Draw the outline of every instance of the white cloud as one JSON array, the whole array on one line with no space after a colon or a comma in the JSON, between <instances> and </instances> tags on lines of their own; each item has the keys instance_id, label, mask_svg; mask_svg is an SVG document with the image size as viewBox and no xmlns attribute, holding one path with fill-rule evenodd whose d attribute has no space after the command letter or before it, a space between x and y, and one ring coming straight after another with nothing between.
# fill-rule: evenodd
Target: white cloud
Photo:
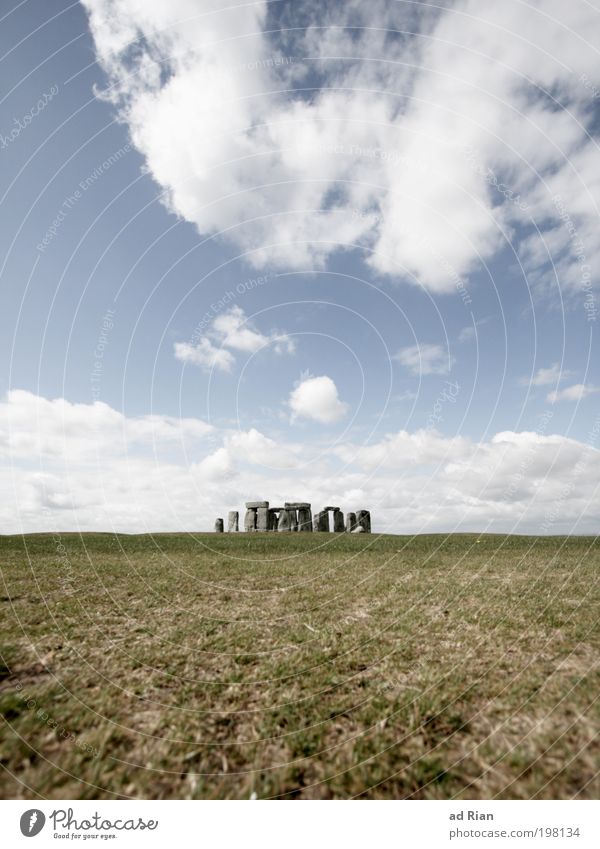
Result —
<instances>
[{"instance_id":1,"label":"white cloud","mask_svg":"<svg viewBox=\"0 0 600 849\"><path fill-rule=\"evenodd\" d=\"M274 332L266 336L257 330L241 308L236 305L225 312L216 316L207 329L207 335L202 337L195 344L178 342L174 346L175 357L180 361L197 365L206 370L215 368L229 373L235 363L235 357L227 348L248 353L254 353L268 346L272 346L276 353L295 353L295 343L286 333Z\"/></svg>"},{"instance_id":2,"label":"white cloud","mask_svg":"<svg viewBox=\"0 0 600 849\"><path fill-rule=\"evenodd\" d=\"M102 402L90 404L71 403L64 399L49 400L23 390L10 390L0 405L0 454L11 458L36 460L36 456L89 458L119 451L135 451L144 446L170 448L187 445L213 434L214 428L201 420L157 415L127 417Z\"/></svg>"},{"instance_id":3,"label":"white cloud","mask_svg":"<svg viewBox=\"0 0 600 849\"><path fill-rule=\"evenodd\" d=\"M195 465L193 469L202 480L220 483L226 480L236 476L235 469L229 452L225 447L221 447L214 452L208 455Z\"/></svg>"},{"instance_id":4,"label":"white cloud","mask_svg":"<svg viewBox=\"0 0 600 849\"><path fill-rule=\"evenodd\" d=\"M394 400L400 402L415 400L418 394L410 390L404 390L394 397Z\"/></svg>"},{"instance_id":5,"label":"white cloud","mask_svg":"<svg viewBox=\"0 0 600 849\"><path fill-rule=\"evenodd\" d=\"M292 413L292 419L301 418L307 418L322 424L329 424L337 422L347 414L349 408L347 404L340 400L335 382L328 376L324 375L316 377L309 377L300 381L290 394L288 403Z\"/></svg>"},{"instance_id":6,"label":"white cloud","mask_svg":"<svg viewBox=\"0 0 600 849\"><path fill-rule=\"evenodd\" d=\"M182 362L193 364L207 370L217 369L228 372L231 370L235 362L235 358L230 352L223 348L218 348L207 338L203 337L197 343L193 345L189 343L175 343L174 348L175 358Z\"/></svg>"},{"instance_id":7,"label":"white cloud","mask_svg":"<svg viewBox=\"0 0 600 849\"><path fill-rule=\"evenodd\" d=\"M266 436L254 428L247 431L239 431L226 437L225 443L229 451L238 461L263 466L267 468L284 469L294 468L299 465L298 454L300 449L296 446L278 442Z\"/></svg>"},{"instance_id":8,"label":"white cloud","mask_svg":"<svg viewBox=\"0 0 600 849\"><path fill-rule=\"evenodd\" d=\"M455 363L455 358L448 353L442 346L435 344L420 344L422 345L409 346L400 350L393 358L398 361L415 375L448 374Z\"/></svg>"},{"instance_id":9,"label":"white cloud","mask_svg":"<svg viewBox=\"0 0 600 849\"><path fill-rule=\"evenodd\" d=\"M458 341L461 343L468 341L476 337L476 328L471 325L462 328L459 334Z\"/></svg>"},{"instance_id":10,"label":"white cloud","mask_svg":"<svg viewBox=\"0 0 600 849\"><path fill-rule=\"evenodd\" d=\"M341 245L362 244L378 273L407 277L431 290L449 292L464 284L463 277L513 237L518 244L517 225L528 226L532 215L556 262L562 287L580 291L583 282L577 242L582 241L587 263L600 265L600 247L596 236L600 183L595 142L586 134L593 122L592 95L582 78L596 79L598 18L592 4L545 0L530 5L515 0L493 3L465 0L441 7L383 2L289 5L286 37L266 32L268 2L216 9L211 0L84 0L99 60L109 76L111 96L156 181L164 188L166 205L205 233L227 233L257 265L319 266ZM533 283L547 284L547 255L536 231L522 241L520 253ZM277 90L313 82L317 72L323 87L309 95L282 96ZM281 49L289 55L317 57L309 63L282 61ZM392 36L391 32L420 31L426 38Z\"/></svg>"},{"instance_id":11,"label":"white cloud","mask_svg":"<svg viewBox=\"0 0 600 849\"><path fill-rule=\"evenodd\" d=\"M244 312L240 307L235 306L227 312L215 318L212 326L214 332L221 340L223 345L239 350L252 353L267 345L270 340L262 334L245 325L246 319Z\"/></svg>"},{"instance_id":12,"label":"white cloud","mask_svg":"<svg viewBox=\"0 0 600 849\"><path fill-rule=\"evenodd\" d=\"M489 441L478 443L463 437L448 438L430 430L390 434L376 444L365 446L347 444L337 448L335 453L351 468L363 470L369 474L361 483L365 492L379 491L382 503L387 503L391 522L398 522L408 531L431 529L460 529L539 533L594 533L600 522L595 505L599 489L600 453L595 447L600 438L600 417L589 434L589 443L585 444L563 436L532 432L505 432L497 434Z\"/></svg>"},{"instance_id":13,"label":"white cloud","mask_svg":"<svg viewBox=\"0 0 600 849\"><path fill-rule=\"evenodd\" d=\"M521 378L521 385L542 386L556 384L562 379L572 376L573 372L567 369L561 367L557 362L546 368L540 368L532 378Z\"/></svg>"},{"instance_id":14,"label":"white cloud","mask_svg":"<svg viewBox=\"0 0 600 849\"><path fill-rule=\"evenodd\" d=\"M267 337L256 329L239 306L233 306L230 310L216 317L212 325L212 332L220 341L222 345L245 352L253 353L269 345L273 344L277 352L284 352L293 353L295 349L294 341L285 333L272 332Z\"/></svg>"},{"instance_id":15,"label":"white cloud","mask_svg":"<svg viewBox=\"0 0 600 849\"><path fill-rule=\"evenodd\" d=\"M451 439L445 437L434 430L427 429L410 433L404 430L388 435L378 442L365 446L354 446L348 443L336 448L336 454L349 464L356 464L365 469L376 469L380 467L399 469L409 466L419 466L439 463L451 457L454 460L463 460L473 452L473 446L468 441L459 437Z\"/></svg>"},{"instance_id":16,"label":"white cloud","mask_svg":"<svg viewBox=\"0 0 600 849\"><path fill-rule=\"evenodd\" d=\"M477 321L470 325L463 327L459 333L458 340L461 343L468 341L477 337L478 328L479 328L488 323L490 317L486 317Z\"/></svg>"},{"instance_id":17,"label":"white cloud","mask_svg":"<svg viewBox=\"0 0 600 849\"><path fill-rule=\"evenodd\" d=\"M561 390L556 390L547 394L547 402L553 403L563 401L580 401L592 394L599 392L600 388L590 385L586 385L580 383L565 388Z\"/></svg>"},{"instance_id":18,"label":"white cloud","mask_svg":"<svg viewBox=\"0 0 600 849\"><path fill-rule=\"evenodd\" d=\"M531 533L600 532L600 519L597 508L600 483L600 417L592 424L585 443L549 433L551 418L539 433L505 431L482 443L463 437L447 437L430 430L392 432L371 445L344 443L334 448L300 442L295 432L292 444L252 429L244 432L212 429L200 420L167 417L128 417L104 404L73 404L63 399L52 401L21 391L12 391L0 405L0 533L45 530L117 530L135 532L167 530L210 530L217 516L226 516L229 509L242 509L245 499L258 496L274 503L295 499L312 501L314 509L338 501L344 510L371 508L376 531L402 532L469 530L521 531Z\"/></svg>"}]
</instances>

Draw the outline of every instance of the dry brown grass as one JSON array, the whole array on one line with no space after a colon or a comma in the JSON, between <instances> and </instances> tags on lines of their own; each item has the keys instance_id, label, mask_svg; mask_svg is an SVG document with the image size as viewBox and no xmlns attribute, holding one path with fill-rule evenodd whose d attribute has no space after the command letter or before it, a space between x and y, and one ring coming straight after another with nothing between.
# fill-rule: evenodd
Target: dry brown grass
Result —
<instances>
[{"instance_id":1,"label":"dry brown grass","mask_svg":"<svg viewBox=\"0 0 600 849\"><path fill-rule=\"evenodd\" d=\"M241 535L75 536L0 537L2 637L0 704L5 719L0 746L3 797L100 798L245 798L249 797L342 798L599 798L599 607L600 545L589 538L534 538L465 535L406 538L402 536Z\"/></svg>"}]
</instances>

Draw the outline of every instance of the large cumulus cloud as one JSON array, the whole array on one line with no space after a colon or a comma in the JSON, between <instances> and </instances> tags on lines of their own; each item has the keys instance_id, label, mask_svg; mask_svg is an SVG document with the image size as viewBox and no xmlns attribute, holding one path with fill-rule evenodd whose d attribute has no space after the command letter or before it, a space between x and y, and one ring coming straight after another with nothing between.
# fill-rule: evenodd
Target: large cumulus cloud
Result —
<instances>
[{"instance_id":1,"label":"large cumulus cloud","mask_svg":"<svg viewBox=\"0 0 600 849\"><path fill-rule=\"evenodd\" d=\"M380 273L413 281L434 291L452 291L474 267L512 239L531 281L550 288L556 273L565 289L585 286L576 242L584 243L589 258L600 259L594 234L598 213L597 145L588 134L594 119L593 84L599 53L586 36L597 28L597 13L589 4L542 0L536 3L463 1L436 8L398 3L254 3L228 8L206 0L81 0L88 11L98 57L110 80L104 94L112 99L172 211L195 224L201 233L222 233L245 251L256 265L321 266L339 246L362 245L372 266Z\"/></svg>"}]
</instances>

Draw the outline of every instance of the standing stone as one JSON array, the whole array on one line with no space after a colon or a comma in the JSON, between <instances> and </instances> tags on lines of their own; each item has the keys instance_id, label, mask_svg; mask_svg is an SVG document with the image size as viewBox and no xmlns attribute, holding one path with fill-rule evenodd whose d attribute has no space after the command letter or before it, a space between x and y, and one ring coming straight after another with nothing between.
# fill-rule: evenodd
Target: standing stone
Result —
<instances>
[{"instance_id":1,"label":"standing stone","mask_svg":"<svg viewBox=\"0 0 600 849\"><path fill-rule=\"evenodd\" d=\"M333 512L333 528L334 532L339 533L343 533L345 528L344 527L344 517L342 511L339 509L335 509Z\"/></svg>"},{"instance_id":2,"label":"standing stone","mask_svg":"<svg viewBox=\"0 0 600 849\"><path fill-rule=\"evenodd\" d=\"M228 532L239 532L239 511L230 511L228 514Z\"/></svg>"},{"instance_id":3,"label":"standing stone","mask_svg":"<svg viewBox=\"0 0 600 849\"><path fill-rule=\"evenodd\" d=\"M268 529L268 522L269 512L268 508L263 507L259 507L256 511L256 530L266 532Z\"/></svg>"},{"instance_id":4,"label":"standing stone","mask_svg":"<svg viewBox=\"0 0 600 849\"><path fill-rule=\"evenodd\" d=\"M370 511L366 510L358 510L357 513L357 524L364 529L364 532L371 533L371 520Z\"/></svg>"},{"instance_id":5,"label":"standing stone","mask_svg":"<svg viewBox=\"0 0 600 849\"><path fill-rule=\"evenodd\" d=\"M284 508L279 512L278 526L277 528L278 532L289 532L291 529L291 521L290 512Z\"/></svg>"},{"instance_id":6,"label":"standing stone","mask_svg":"<svg viewBox=\"0 0 600 849\"><path fill-rule=\"evenodd\" d=\"M306 506L303 506L298 509L298 531L305 532L312 532L313 528L312 519L312 514L310 505Z\"/></svg>"},{"instance_id":7,"label":"standing stone","mask_svg":"<svg viewBox=\"0 0 600 849\"><path fill-rule=\"evenodd\" d=\"M245 531L250 532L254 531L256 528L256 509L251 508L246 511L244 522L244 527Z\"/></svg>"},{"instance_id":8,"label":"standing stone","mask_svg":"<svg viewBox=\"0 0 600 849\"><path fill-rule=\"evenodd\" d=\"M308 531L312 532L313 527L312 522L312 517L311 504L308 502L285 502L285 508L294 512L296 520L296 530L301 531Z\"/></svg>"},{"instance_id":9,"label":"standing stone","mask_svg":"<svg viewBox=\"0 0 600 849\"><path fill-rule=\"evenodd\" d=\"M277 530L278 518L278 511L274 509L270 508L268 511L268 523L267 527L268 531L272 531Z\"/></svg>"},{"instance_id":10,"label":"standing stone","mask_svg":"<svg viewBox=\"0 0 600 849\"><path fill-rule=\"evenodd\" d=\"M314 523L314 527L315 531L322 532L329 532L329 515L328 511L323 510L318 512L315 516Z\"/></svg>"},{"instance_id":11,"label":"standing stone","mask_svg":"<svg viewBox=\"0 0 600 849\"><path fill-rule=\"evenodd\" d=\"M223 533L224 529L224 523L223 518L217 518L215 522L215 524L214 529L216 533Z\"/></svg>"},{"instance_id":12,"label":"standing stone","mask_svg":"<svg viewBox=\"0 0 600 849\"><path fill-rule=\"evenodd\" d=\"M289 514L290 518L290 531L296 532L298 529L297 510L293 509L286 508Z\"/></svg>"},{"instance_id":13,"label":"standing stone","mask_svg":"<svg viewBox=\"0 0 600 849\"><path fill-rule=\"evenodd\" d=\"M348 512L346 515L346 532L351 533L356 526L356 513L352 512Z\"/></svg>"}]
</instances>

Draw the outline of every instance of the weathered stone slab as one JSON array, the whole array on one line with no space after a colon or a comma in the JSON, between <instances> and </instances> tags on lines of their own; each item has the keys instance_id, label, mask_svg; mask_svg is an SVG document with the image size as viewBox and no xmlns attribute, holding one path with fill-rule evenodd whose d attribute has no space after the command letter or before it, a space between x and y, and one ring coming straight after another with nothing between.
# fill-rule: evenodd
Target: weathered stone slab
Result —
<instances>
[{"instance_id":1,"label":"weathered stone slab","mask_svg":"<svg viewBox=\"0 0 600 849\"><path fill-rule=\"evenodd\" d=\"M309 505L308 507L302 507L298 509L298 531L303 532L312 532L313 528L312 516L312 512Z\"/></svg>"},{"instance_id":2,"label":"weathered stone slab","mask_svg":"<svg viewBox=\"0 0 600 849\"><path fill-rule=\"evenodd\" d=\"M329 524L329 515L328 511L324 510L319 512L315 515L314 524L314 530L320 532L329 532L330 529Z\"/></svg>"},{"instance_id":3,"label":"weathered stone slab","mask_svg":"<svg viewBox=\"0 0 600 849\"><path fill-rule=\"evenodd\" d=\"M357 510L357 524L362 527L366 533L371 533L371 520L370 511L366 510Z\"/></svg>"},{"instance_id":4,"label":"weathered stone slab","mask_svg":"<svg viewBox=\"0 0 600 849\"><path fill-rule=\"evenodd\" d=\"M357 525L356 513L352 512L348 512L346 515L346 532L351 533Z\"/></svg>"},{"instance_id":5,"label":"weathered stone slab","mask_svg":"<svg viewBox=\"0 0 600 849\"><path fill-rule=\"evenodd\" d=\"M223 533L224 529L224 523L223 518L218 518L215 520L215 524L214 529L216 533Z\"/></svg>"},{"instance_id":6,"label":"weathered stone slab","mask_svg":"<svg viewBox=\"0 0 600 849\"><path fill-rule=\"evenodd\" d=\"M333 531L337 533L343 533L345 529L344 524L344 517L342 511L338 509L333 511Z\"/></svg>"},{"instance_id":7,"label":"weathered stone slab","mask_svg":"<svg viewBox=\"0 0 600 849\"><path fill-rule=\"evenodd\" d=\"M250 532L254 531L256 528L256 509L247 509L245 516L244 523L244 527L245 531Z\"/></svg>"},{"instance_id":8,"label":"weathered stone slab","mask_svg":"<svg viewBox=\"0 0 600 849\"><path fill-rule=\"evenodd\" d=\"M256 501L254 502L245 502L246 509L269 508L269 501Z\"/></svg>"},{"instance_id":9,"label":"weathered stone slab","mask_svg":"<svg viewBox=\"0 0 600 849\"><path fill-rule=\"evenodd\" d=\"M339 507L335 506L327 506L323 508L323 511L335 511L340 509Z\"/></svg>"},{"instance_id":10,"label":"weathered stone slab","mask_svg":"<svg viewBox=\"0 0 600 849\"><path fill-rule=\"evenodd\" d=\"M268 522L269 512L268 508L260 507L256 511L256 530L266 532L268 529Z\"/></svg>"},{"instance_id":11,"label":"weathered stone slab","mask_svg":"<svg viewBox=\"0 0 600 849\"><path fill-rule=\"evenodd\" d=\"M294 509L311 509L311 504L306 502L285 502L285 508Z\"/></svg>"},{"instance_id":12,"label":"weathered stone slab","mask_svg":"<svg viewBox=\"0 0 600 849\"><path fill-rule=\"evenodd\" d=\"M268 531L273 531L277 530L278 518L278 510L269 507L268 514L268 523L267 527Z\"/></svg>"},{"instance_id":13,"label":"weathered stone slab","mask_svg":"<svg viewBox=\"0 0 600 849\"><path fill-rule=\"evenodd\" d=\"M298 531L297 510L285 508L290 516L290 530L294 532Z\"/></svg>"},{"instance_id":14,"label":"weathered stone slab","mask_svg":"<svg viewBox=\"0 0 600 849\"><path fill-rule=\"evenodd\" d=\"M280 510L278 521L278 526L277 528L278 532L289 532L291 529L291 520L290 513L286 509Z\"/></svg>"},{"instance_id":15,"label":"weathered stone slab","mask_svg":"<svg viewBox=\"0 0 600 849\"><path fill-rule=\"evenodd\" d=\"M239 511L230 511L228 514L228 532L239 532Z\"/></svg>"}]
</instances>

